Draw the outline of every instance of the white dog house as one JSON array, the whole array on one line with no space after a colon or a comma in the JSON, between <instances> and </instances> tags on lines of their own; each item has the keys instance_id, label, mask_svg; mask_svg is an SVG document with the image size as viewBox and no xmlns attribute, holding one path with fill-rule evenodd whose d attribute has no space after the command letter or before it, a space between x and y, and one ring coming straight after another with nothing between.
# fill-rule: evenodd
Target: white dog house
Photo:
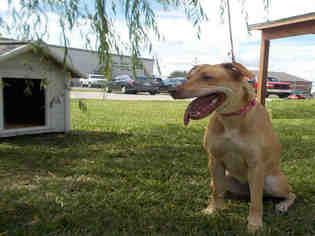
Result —
<instances>
[{"instance_id":1,"label":"white dog house","mask_svg":"<svg viewBox=\"0 0 315 236\"><path fill-rule=\"evenodd\" d=\"M32 134L55 132L67 132L70 128L70 100L69 96L68 83L72 76L79 77L87 77L72 66L71 63L64 63L62 58L53 53L44 43L37 44L26 42L7 40L0 40L0 137L5 137L21 135Z\"/></svg>"}]
</instances>

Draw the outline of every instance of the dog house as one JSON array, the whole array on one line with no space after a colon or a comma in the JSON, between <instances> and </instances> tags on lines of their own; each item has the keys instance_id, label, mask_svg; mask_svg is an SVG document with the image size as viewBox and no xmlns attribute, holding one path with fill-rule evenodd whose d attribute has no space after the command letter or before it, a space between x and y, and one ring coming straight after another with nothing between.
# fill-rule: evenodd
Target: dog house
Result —
<instances>
[{"instance_id":1,"label":"dog house","mask_svg":"<svg viewBox=\"0 0 315 236\"><path fill-rule=\"evenodd\" d=\"M262 30L261 38L260 61L259 71L258 78L258 99L261 104L265 105L266 85L266 81L268 70L269 53L270 41L276 39L295 36L309 34L315 34L315 13L311 13L303 15L296 16L284 19L277 20L259 24L251 25L249 26L249 30Z\"/></svg>"},{"instance_id":2,"label":"dog house","mask_svg":"<svg viewBox=\"0 0 315 236\"><path fill-rule=\"evenodd\" d=\"M86 77L68 63L64 63L63 58L57 56L43 43L25 42L9 40L0 40L0 137L5 137L30 134L34 134L54 132L67 132L70 128L70 99L68 85L72 76L81 77Z\"/></svg>"}]
</instances>

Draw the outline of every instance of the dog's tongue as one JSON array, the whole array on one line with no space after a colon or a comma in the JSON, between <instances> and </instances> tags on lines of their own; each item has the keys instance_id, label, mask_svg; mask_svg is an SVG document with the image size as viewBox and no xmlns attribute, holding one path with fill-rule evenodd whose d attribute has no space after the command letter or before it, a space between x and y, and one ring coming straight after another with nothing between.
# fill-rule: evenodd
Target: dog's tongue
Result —
<instances>
[{"instance_id":1,"label":"dog's tongue","mask_svg":"<svg viewBox=\"0 0 315 236\"><path fill-rule=\"evenodd\" d=\"M201 119L207 116L213 112L219 105L221 102L221 96L217 94L213 94L206 96L197 98L190 103L186 109L184 117L184 125L188 125L190 119L197 120Z\"/></svg>"}]
</instances>

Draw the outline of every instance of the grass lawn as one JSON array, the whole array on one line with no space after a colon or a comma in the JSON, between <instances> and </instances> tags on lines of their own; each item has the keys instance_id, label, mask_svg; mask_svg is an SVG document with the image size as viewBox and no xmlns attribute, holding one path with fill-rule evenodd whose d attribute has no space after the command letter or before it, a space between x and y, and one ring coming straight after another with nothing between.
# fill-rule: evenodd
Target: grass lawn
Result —
<instances>
[{"instance_id":1,"label":"grass lawn","mask_svg":"<svg viewBox=\"0 0 315 236\"><path fill-rule=\"evenodd\" d=\"M17 137L0 140L0 235L40 235L57 236L122 235L246 235L247 226L248 202L227 200L228 208L221 213L211 216L201 215L200 211L207 206L210 192L207 165L207 156L201 145L204 129L208 119L193 121L185 128L183 124L183 115L187 102L113 101L87 100L88 113L78 111L78 100L72 100L72 132L66 135L62 134ZM283 148L281 167L287 175L297 197L296 202L285 216L277 216L274 211L275 200L264 200L264 231L259 235L315 235L315 99L306 101L274 101L268 103L268 108L272 113L274 129L280 137Z\"/></svg>"}]
</instances>

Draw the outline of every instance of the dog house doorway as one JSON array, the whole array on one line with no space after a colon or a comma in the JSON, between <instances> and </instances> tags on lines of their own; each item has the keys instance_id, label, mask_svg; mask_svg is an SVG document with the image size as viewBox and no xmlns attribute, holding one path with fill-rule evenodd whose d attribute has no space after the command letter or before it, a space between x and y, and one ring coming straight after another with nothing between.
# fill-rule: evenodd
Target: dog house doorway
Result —
<instances>
[{"instance_id":1,"label":"dog house doorway","mask_svg":"<svg viewBox=\"0 0 315 236\"><path fill-rule=\"evenodd\" d=\"M30 127L45 126L46 124L45 92L45 89L42 85L43 80L39 79L32 79L10 78L2 78L3 84L3 100L4 128L9 129L26 128Z\"/></svg>"}]
</instances>

